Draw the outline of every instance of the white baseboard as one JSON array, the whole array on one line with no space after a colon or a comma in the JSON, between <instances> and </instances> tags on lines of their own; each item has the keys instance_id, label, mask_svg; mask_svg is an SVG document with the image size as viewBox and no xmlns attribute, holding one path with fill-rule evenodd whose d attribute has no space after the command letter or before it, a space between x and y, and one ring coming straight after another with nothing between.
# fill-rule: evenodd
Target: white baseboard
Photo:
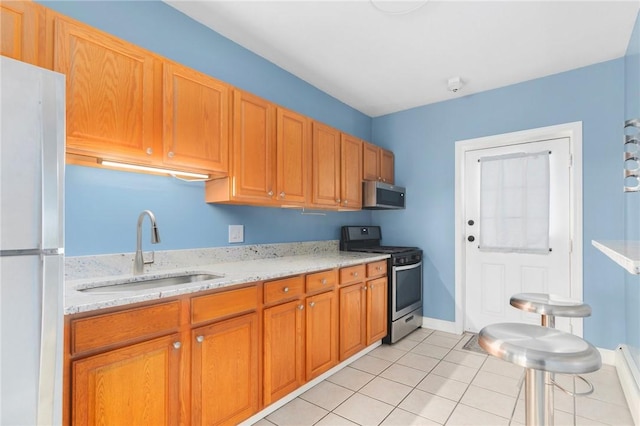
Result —
<instances>
[{"instance_id":1,"label":"white baseboard","mask_svg":"<svg viewBox=\"0 0 640 426\"><path fill-rule=\"evenodd\" d=\"M602 363L607 365L616 366L616 356L617 352L618 351L614 350L599 348L600 347L597 348L600 353L602 361Z\"/></svg>"},{"instance_id":2,"label":"white baseboard","mask_svg":"<svg viewBox=\"0 0 640 426\"><path fill-rule=\"evenodd\" d=\"M454 334L462 334L457 329L455 322L448 321L427 317L423 317L422 327Z\"/></svg>"},{"instance_id":3,"label":"white baseboard","mask_svg":"<svg viewBox=\"0 0 640 426\"><path fill-rule=\"evenodd\" d=\"M620 345L615 352L615 364L617 373L626 399L634 421L635 425L640 425L640 384L635 377L639 376L637 367L631 358L626 345Z\"/></svg>"}]
</instances>

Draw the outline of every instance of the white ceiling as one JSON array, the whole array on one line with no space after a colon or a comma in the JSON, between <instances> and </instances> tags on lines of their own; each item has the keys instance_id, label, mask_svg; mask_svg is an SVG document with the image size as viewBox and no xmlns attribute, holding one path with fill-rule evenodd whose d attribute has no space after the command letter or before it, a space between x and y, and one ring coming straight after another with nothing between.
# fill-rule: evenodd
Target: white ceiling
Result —
<instances>
[{"instance_id":1,"label":"white ceiling","mask_svg":"<svg viewBox=\"0 0 640 426\"><path fill-rule=\"evenodd\" d=\"M347 1L201 0L195 1L165 0L168 4L352 107L372 117L504 86L617 58L624 55L640 5L640 0L614 1L467 1L441 0L409 1L355 0ZM447 79L457 76L465 83L455 95L447 89Z\"/></svg>"}]
</instances>

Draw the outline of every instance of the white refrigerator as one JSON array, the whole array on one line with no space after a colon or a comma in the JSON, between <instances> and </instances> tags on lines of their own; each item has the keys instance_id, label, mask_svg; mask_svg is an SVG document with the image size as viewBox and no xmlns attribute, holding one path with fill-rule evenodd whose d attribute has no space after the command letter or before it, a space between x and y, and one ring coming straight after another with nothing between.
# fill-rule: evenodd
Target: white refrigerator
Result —
<instances>
[{"instance_id":1,"label":"white refrigerator","mask_svg":"<svg viewBox=\"0 0 640 426\"><path fill-rule=\"evenodd\" d=\"M60 424L62 420L62 362L64 263L64 212L65 79L63 75L4 57L0 57L1 102L0 107L0 384L0 425L23 425Z\"/></svg>"}]
</instances>

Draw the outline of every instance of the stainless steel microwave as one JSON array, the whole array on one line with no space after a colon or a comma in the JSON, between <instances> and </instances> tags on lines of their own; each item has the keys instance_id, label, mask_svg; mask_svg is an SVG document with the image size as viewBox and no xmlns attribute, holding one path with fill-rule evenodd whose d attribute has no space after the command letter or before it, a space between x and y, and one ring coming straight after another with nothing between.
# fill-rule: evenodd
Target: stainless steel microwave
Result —
<instances>
[{"instance_id":1,"label":"stainless steel microwave","mask_svg":"<svg viewBox=\"0 0 640 426\"><path fill-rule=\"evenodd\" d=\"M388 209L405 209L405 188L377 181L363 181L363 209L373 209L377 210Z\"/></svg>"}]
</instances>

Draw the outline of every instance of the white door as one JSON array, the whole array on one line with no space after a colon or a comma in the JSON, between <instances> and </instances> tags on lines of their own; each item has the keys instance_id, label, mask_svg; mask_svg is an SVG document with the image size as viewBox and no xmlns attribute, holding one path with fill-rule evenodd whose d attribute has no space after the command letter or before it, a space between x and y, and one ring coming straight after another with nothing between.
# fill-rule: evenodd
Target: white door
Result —
<instances>
[{"instance_id":1,"label":"white door","mask_svg":"<svg viewBox=\"0 0 640 426\"><path fill-rule=\"evenodd\" d=\"M466 331L477 332L487 325L500 322L521 322L540 324L540 315L527 313L510 306L510 296L519 293L545 293L571 297L571 269L570 138L560 138L469 151L465 152L464 202L465 270L465 314L464 327ZM546 187L548 195L548 220L543 218L548 227L548 244L544 242L542 250L539 246L525 249L502 248L497 246L493 237L487 238L488 233L493 236L496 226L510 239L513 233L523 232L528 235L529 231L520 229L530 225L523 226L521 221L517 224L518 229L512 228L511 207L500 207L503 218L499 225L495 225L486 213L487 206L481 211L482 197L487 205L495 200L484 183L481 190L481 172L484 158L485 182L489 181L487 164L491 161L521 157L536 158L530 154L548 155L548 173L545 166L529 176L529 180L538 173L537 178L543 173L549 183ZM514 196L509 182L516 179L520 169L512 167L514 163L509 167L505 166L500 171L504 198L516 199L518 203L525 199L536 199L536 207L540 199L522 194ZM556 317L556 328L571 332L569 319ZM539 207L530 208L523 202L519 207L527 214ZM484 239L480 232L481 228L485 231ZM481 216L487 218L483 225ZM543 225L545 239L547 234Z\"/></svg>"}]
</instances>

